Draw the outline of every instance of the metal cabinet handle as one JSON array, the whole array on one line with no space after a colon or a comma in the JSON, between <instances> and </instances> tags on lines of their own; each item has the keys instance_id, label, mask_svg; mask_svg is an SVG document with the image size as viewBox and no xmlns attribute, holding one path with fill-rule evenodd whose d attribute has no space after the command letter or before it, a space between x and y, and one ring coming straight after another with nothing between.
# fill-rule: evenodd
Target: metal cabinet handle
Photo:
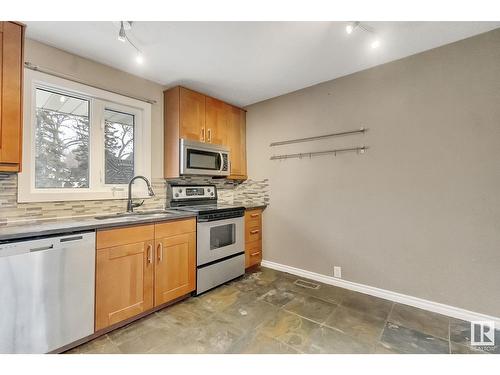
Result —
<instances>
[{"instance_id":1,"label":"metal cabinet handle","mask_svg":"<svg viewBox=\"0 0 500 375\"><path fill-rule=\"evenodd\" d=\"M256 234L260 232L261 231L257 229L255 230L250 231L250 234Z\"/></svg>"},{"instance_id":2,"label":"metal cabinet handle","mask_svg":"<svg viewBox=\"0 0 500 375\"><path fill-rule=\"evenodd\" d=\"M262 252L259 251L257 252L251 253L250 256L255 256L260 254Z\"/></svg>"},{"instance_id":3,"label":"metal cabinet handle","mask_svg":"<svg viewBox=\"0 0 500 375\"><path fill-rule=\"evenodd\" d=\"M203 141L204 143L205 139L205 128L202 128L201 131L201 141Z\"/></svg>"},{"instance_id":4,"label":"metal cabinet handle","mask_svg":"<svg viewBox=\"0 0 500 375\"><path fill-rule=\"evenodd\" d=\"M163 246L161 242L158 245L158 262L162 262L163 256Z\"/></svg>"},{"instance_id":5,"label":"metal cabinet handle","mask_svg":"<svg viewBox=\"0 0 500 375\"><path fill-rule=\"evenodd\" d=\"M153 263L153 246L152 244L148 244L147 251L147 260L149 264Z\"/></svg>"},{"instance_id":6,"label":"metal cabinet handle","mask_svg":"<svg viewBox=\"0 0 500 375\"><path fill-rule=\"evenodd\" d=\"M256 213L249 215L253 218L257 217L261 214L257 213Z\"/></svg>"},{"instance_id":7,"label":"metal cabinet handle","mask_svg":"<svg viewBox=\"0 0 500 375\"><path fill-rule=\"evenodd\" d=\"M210 144L211 142L211 129L208 129L207 133L208 135L208 140L207 140Z\"/></svg>"}]
</instances>

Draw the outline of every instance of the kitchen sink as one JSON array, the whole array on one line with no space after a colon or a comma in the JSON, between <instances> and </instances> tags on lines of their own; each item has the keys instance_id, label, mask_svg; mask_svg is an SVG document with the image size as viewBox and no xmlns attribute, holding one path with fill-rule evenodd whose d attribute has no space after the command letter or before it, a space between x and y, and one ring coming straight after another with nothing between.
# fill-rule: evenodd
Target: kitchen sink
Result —
<instances>
[{"instance_id":1,"label":"kitchen sink","mask_svg":"<svg viewBox=\"0 0 500 375\"><path fill-rule=\"evenodd\" d=\"M132 219L136 218L151 217L166 217L176 215L177 213L176 211L168 210L152 210L150 211L124 212L121 212L112 214L95 216L94 218L98 220L114 219L121 218Z\"/></svg>"}]
</instances>

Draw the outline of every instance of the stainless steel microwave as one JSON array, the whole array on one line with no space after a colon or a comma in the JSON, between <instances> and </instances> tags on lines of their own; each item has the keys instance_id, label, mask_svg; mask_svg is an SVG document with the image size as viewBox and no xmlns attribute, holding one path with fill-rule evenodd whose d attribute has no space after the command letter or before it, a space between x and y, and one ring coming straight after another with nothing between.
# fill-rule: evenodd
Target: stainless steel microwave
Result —
<instances>
[{"instance_id":1,"label":"stainless steel microwave","mask_svg":"<svg viewBox=\"0 0 500 375\"><path fill-rule=\"evenodd\" d=\"M229 149L223 146L193 141L184 139L180 139L180 175L197 175L220 176L228 176L230 173L230 168Z\"/></svg>"}]
</instances>

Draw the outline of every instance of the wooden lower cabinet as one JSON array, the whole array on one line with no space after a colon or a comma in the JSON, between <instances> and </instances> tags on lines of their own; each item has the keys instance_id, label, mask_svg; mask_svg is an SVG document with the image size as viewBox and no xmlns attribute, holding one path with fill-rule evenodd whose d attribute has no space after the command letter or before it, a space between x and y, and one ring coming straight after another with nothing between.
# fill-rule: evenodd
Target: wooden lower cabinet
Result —
<instances>
[{"instance_id":1,"label":"wooden lower cabinet","mask_svg":"<svg viewBox=\"0 0 500 375\"><path fill-rule=\"evenodd\" d=\"M96 287L96 306L95 327L96 331L132 317L153 308L153 275L154 265L148 259L148 253L152 254L153 241L135 243L97 250Z\"/></svg>"},{"instance_id":2,"label":"wooden lower cabinet","mask_svg":"<svg viewBox=\"0 0 500 375\"><path fill-rule=\"evenodd\" d=\"M157 252L155 270L155 285L154 283L155 295L154 302L156 306L160 305L187 294L195 289L196 283L196 233L192 232L169 237L161 238L155 240Z\"/></svg>"},{"instance_id":3,"label":"wooden lower cabinet","mask_svg":"<svg viewBox=\"0 0 500 375\"><path fill-rule=\"evenodd\" d=\"M100 330L130 318L189 293L195 289L196 259L196 226L195 219L186 219L177 221L104 230L97 231L96 245L97 249L96 279L95 330Z\"/></svg>"},{"instance_id":4,"label":"wooden lower cabinet","mask_svg":"<svg viewBox=\"0 0 500 375\"><path fill-rule=\"evenodd\" d=\"M260 264L262 260L262 216L263 208L257 208L255 209L248 209L245 213L245 268L247 268Z\"/></svg>"}]
</instances>

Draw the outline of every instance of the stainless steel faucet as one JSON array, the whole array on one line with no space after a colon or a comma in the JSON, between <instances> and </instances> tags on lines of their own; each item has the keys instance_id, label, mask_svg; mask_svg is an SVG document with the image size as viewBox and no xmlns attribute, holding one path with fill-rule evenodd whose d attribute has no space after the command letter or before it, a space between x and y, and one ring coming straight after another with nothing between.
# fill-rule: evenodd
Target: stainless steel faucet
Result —
<instances>
[{"instance_id":1,"label":"stainless steel faucet","mask_svg":"<svg viewBox=\"0 0 500 375\"><path fill-rule=\"evenodd\" d=\"M144 203L144 200L138 203L133 203L132 200L132 196L131 191L133 182L137 179L141 179L145 181L147 185L149 196L154 196L155 194L148 179L143 176L139 175L134 177L133 177L130 181L128 185L128 197L127 208L127 212L133 212L133 209L140 206Z\"/></svg>"}]
</instances>

